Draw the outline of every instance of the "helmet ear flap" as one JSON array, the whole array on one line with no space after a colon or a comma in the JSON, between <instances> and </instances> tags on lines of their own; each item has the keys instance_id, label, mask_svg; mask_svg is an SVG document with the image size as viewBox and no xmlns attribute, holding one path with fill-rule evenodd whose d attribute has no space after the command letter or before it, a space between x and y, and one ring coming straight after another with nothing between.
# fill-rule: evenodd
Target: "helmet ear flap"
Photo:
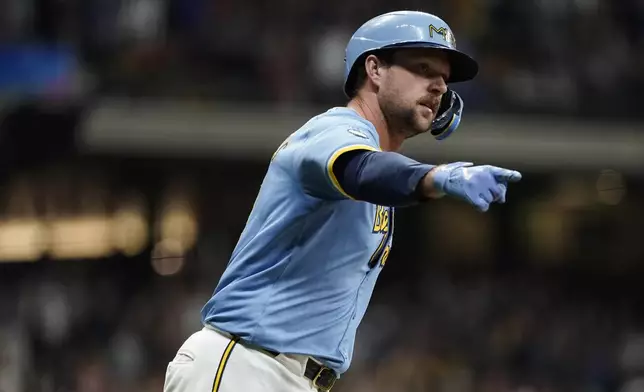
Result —
<instances>
[{"instance_id":1,"label":"helmet ear flap","mask_svg":"<svg viewBox=\"0 0 644 392\"><path fill-rule=\"evenodd\" d=\"M461 98L457 93L450 89L442 97L437 116L432 123L430 133L438 140L443 140L456 130L460 123L463 109L463 102Z\"/></svg>"}]
</instances>

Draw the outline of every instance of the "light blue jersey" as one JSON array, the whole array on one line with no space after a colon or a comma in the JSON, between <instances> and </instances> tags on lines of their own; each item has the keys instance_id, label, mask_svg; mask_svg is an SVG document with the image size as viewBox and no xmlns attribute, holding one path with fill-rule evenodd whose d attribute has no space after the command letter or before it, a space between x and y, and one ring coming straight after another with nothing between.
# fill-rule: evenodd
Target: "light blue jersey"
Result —
<instances>
[{"instance_id":1,"label":"light blue jersey","mask_svg":"<svg viewBox=\"0 0 644 392\"><path fill-rule=\"evenodd\" d=\"M351 109L338 107L316 116L289 137L273 156L249 219L215 292L202 311L203 322L240 337L250 343L278 352L310 355L341 374L348 370L352 357L356 330L365 312L379 274L385 263L391 247L393 234L393 209L353 200L342 190L331 169L336 158L343 152L355 149L379 150L378 134L372 124L360 117Z\"/></svg>"}]
</instances>

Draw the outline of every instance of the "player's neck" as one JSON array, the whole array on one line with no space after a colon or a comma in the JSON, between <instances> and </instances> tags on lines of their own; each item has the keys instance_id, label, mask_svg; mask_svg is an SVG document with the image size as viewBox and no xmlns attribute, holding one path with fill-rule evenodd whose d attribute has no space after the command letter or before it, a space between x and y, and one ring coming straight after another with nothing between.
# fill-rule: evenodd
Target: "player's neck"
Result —
<instances>
[{"instance_id":1,"label":"player's neck","mask_svg":"<svg viewBox=\"0 0 644 392\"><path fill-rule=\"evenodd\" d=\"M386 151L398 151L400 150L405 139L404 135L400 135L391 131L388 126L384 116L375 98L375 95L370 95L366 97L359 96L352 99L346 106L357 112L362 117L373 124L379 136L379 142L381 150Z\"/></svg>"}]
</instances>

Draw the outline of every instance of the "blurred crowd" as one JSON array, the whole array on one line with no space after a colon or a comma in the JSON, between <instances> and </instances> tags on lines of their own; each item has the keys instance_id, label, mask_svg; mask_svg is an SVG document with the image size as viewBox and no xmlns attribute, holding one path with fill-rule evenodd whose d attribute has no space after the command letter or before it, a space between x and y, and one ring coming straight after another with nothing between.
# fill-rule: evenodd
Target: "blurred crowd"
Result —
<instances>
[{"instance_id":1,"label":"blurred crowd","mask_svg":"<svg viewBox=\"0 0 644 392\"><path fill-rule=\"evenodd\" d=\"M557 113L590 116L641 116L638 105L644 94L644 2L637 0L469 0L435 1L403 0L395 3L377 0L367 2L331 0L324 2L281 0L276 1L190 0L5 0L0 6L0 40L6 44L23 45L47 45L61 51L64 61L43 62L37 55L33 60L44 68L53 63L66 77L51 77L54 88L108 95L149 96L270 102L279 106L315 103L330 105L344 103L341 87L344 47L351 34L361 23L380 13L397 9L411 9L432 12L444 17L454 30L458 47L476 57L481 63L480 77L474 82L454 86L466 99L468 110L484 112L504 111Z\"/></svg>"},{"instance_id":2,"label":"blurred crowd","mask_svg":"<svg viewBox=\"0 0 644 392\"><path fill-rule=\"evenodd\" d=\"M641 315L641 291L637 294L638 283L548 276L528 271L506 275L446 273L429 268L422 278L407 277L404 281L383 282L359 332L354 362L351 369L337 384L337 392L371 392L641 392L644 375L644 328ZM165 366L183 339L200 328L198 321L200 307L207 298L216 276L194 281L184 273L173 276L161 276L142 273L145 260L91 262L41 267L38 277L0 288L3 300L2 312L13 316L0 326L1 361L6 365L0 368L0 390L7 391L151 392L162 390Z\"/></svg>"},{"instance_id":3,"label":"blurred crowd","mask_svg":"<svg viewBox=\"0 0 644 392\"><path fill-rule=\"evenodd\" d=\"M466 277L428 271L425 277L416 281L421 295L402 288L387 291L388 298L377 304L367 318L357 350L363 356L354 373L348 375L343 391L357 391L524 392L639 391L628 386L642 375L642 338L636 335L637 321L632 314L637 304L626 290L617 289L606 282L593 282L589 288L583 278L575 282L551 276L541 276L533 271L506 275L477 275Z\"/></svg>"}]
</instances>

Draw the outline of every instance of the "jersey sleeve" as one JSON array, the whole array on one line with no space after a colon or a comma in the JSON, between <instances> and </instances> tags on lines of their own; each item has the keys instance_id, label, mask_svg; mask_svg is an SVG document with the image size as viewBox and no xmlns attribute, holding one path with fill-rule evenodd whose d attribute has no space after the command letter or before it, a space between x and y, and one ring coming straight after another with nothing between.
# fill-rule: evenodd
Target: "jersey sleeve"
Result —
<instances>
[{"instance_id":1,"label":"jersey sleeve","mask_svg":"<svg viewBox=\"0 0 644 392\"><path fill-rule=\"evenodd\" d=\"M339 126L322 131L302 141L297 147L293 157L293 168L296 177L305 193L314 197L332 200L353 199L342 187L333 170L336 161L343 153L360 150L380 151L378 144L373 135L366 131L352 128L348 126Z\"/></svg>"}]
</instances>

